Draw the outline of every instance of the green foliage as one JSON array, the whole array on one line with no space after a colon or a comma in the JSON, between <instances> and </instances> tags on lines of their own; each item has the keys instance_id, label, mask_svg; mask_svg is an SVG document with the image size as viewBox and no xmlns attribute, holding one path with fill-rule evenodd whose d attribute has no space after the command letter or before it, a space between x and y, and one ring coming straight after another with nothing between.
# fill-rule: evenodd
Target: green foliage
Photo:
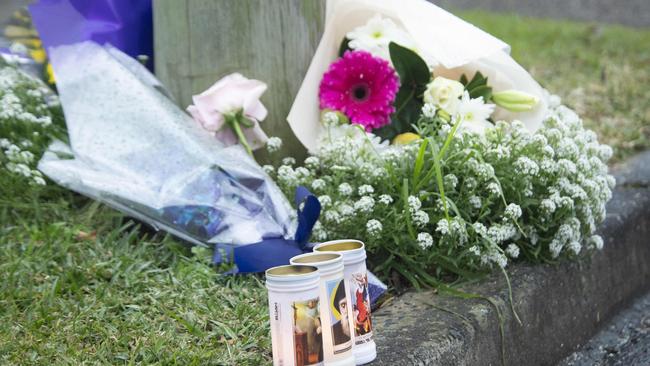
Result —
<instances>
[{"instance_id":1,"label":"green foliage","mask_svg":"<svg viewBox=\"0 0 650 366\"><path fill-rule=\"evenodd\" d=\"M347 51L351 50L350 46L349 48L349 44L350 40L348 38L344 38L339 48L338 55L340 57L342 57L345 53Z\"/></svg>"},{"instance_id":2,"label":"green foliage","mask_svg":"<svg viewBox=\"0 0 650 366\"><path fill-rule=\"evenodd\" d=\"M417 120L423 105L422 96L427 84L431 78L431 74L427 65L417 53L407 48L392 42L389 45L389 51L391 60L400 80L400 88L396 96L395 105L396 110L392 117L391 123L376 132L377 136L390 140L399 134L412 131L412 123Z\"/></svg>"},{"instance_id":3,"label":"green foliage","mask_svg":"<svg viewBox=\"0 0 650 366\"><path fill-rule=\"evenodd\" d=\"M490 102L492 94L492 88L488 84L488 78L483 76L481 72L477 71L470 81L469 81L464 73L461 77L460 81L465 87L469 94L472 99L480 97L483 97L483 101L486 103Z\"/></svg>"}]
</instances>

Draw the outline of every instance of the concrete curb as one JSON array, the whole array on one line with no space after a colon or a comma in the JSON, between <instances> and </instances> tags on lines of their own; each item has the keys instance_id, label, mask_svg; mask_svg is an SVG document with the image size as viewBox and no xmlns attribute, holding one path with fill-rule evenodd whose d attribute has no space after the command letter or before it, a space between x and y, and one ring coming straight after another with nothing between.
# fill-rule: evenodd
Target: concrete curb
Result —
<instances>
[{"instance_id":1,"label":"concrete curb","mask_svg":"<svg viewBox=\"0 0 650 366\"><path fill-rule=\"evenodd\" d=\"M547 365L556 363L590 339L604 323L638 296L650 289L650 150L635 157L614 171L618 183L607 209L607 217L599 230L605 241L605 248L589 258L576 262L564 262L557 265L515 266L509 270L516 310L523 324L519 326L510 309L506 282L502 275L496 274L482 282L464 287L465 291L481 294L494 300L504 317L505 343L505 365ZM485 300L466 300L437 295L429 291L407 293L392 301L373 315L378 355L374 365L502 365L502 345L495 308Z\"/></svg>"}]
</instances>

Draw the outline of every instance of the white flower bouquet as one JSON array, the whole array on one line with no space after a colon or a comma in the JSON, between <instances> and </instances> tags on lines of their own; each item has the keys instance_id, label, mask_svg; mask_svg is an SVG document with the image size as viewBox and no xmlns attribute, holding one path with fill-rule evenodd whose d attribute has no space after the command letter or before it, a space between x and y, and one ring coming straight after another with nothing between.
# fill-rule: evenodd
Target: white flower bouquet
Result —
<instances>
[{"instance_id":1,"label":"white flower bouquet","mask_svg":"<svg viewBox=\"0 0 650 366\"><path fill-rule=\"evenodd\" d=\"M602 248L603 240L593 233L605 215L605 206L615 182L607 172L607 160L613 155L610 147L599 144L595 133L584 129L578 116L541 88L507 53L508 46L429 3L420 0L369 2L361 0L332 1L325 33L289 116L289 124L312 155L299 168L291 158L276 167L265 166L285 192L290 192L298 185L309 185L319 196L323 211L314 231L315 240L350 237L366 241L372 270L392 280L394 285L435 286L441 279L470 278L518 259L542 263L562 257L575 257L587 250Z\"/></svg>"}]
</instances>

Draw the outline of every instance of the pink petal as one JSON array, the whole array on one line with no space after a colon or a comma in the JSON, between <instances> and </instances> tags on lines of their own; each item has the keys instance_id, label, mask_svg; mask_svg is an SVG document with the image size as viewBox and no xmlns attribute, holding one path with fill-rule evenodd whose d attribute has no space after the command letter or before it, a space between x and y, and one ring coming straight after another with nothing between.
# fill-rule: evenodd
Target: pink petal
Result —
<instances>
[{"instance_id":1,"label":"pink petal","mask_svg":"<svg viewBox=\"0 0 650 366\"><path fill-rule=\"evenodd\" d=\"M208 114L208 119L205 119L199 108L193 105L189 105L187 110L196 122L197 122L205 129L212 132L219 130L224 124L224 120L223 115L219 114Z\"/></svg>"}]
</instances>

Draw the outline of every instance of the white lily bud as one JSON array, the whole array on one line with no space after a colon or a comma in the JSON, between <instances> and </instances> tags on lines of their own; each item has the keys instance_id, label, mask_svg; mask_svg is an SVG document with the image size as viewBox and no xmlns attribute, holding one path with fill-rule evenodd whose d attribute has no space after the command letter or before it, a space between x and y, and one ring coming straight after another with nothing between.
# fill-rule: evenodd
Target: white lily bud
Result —
<instances>
[{"instance_id":1,"label":"white lily bud","mask_svg":"<svg viewBox=\"0 0 650 366\"><path fill-rule=\"evenodd\" d=\"M494 93L492 96L492 101L499 106L513 112L524 112L532 110L540 100L536 96L523 92L512 89Z\"/></svg>"}]
</instances>

